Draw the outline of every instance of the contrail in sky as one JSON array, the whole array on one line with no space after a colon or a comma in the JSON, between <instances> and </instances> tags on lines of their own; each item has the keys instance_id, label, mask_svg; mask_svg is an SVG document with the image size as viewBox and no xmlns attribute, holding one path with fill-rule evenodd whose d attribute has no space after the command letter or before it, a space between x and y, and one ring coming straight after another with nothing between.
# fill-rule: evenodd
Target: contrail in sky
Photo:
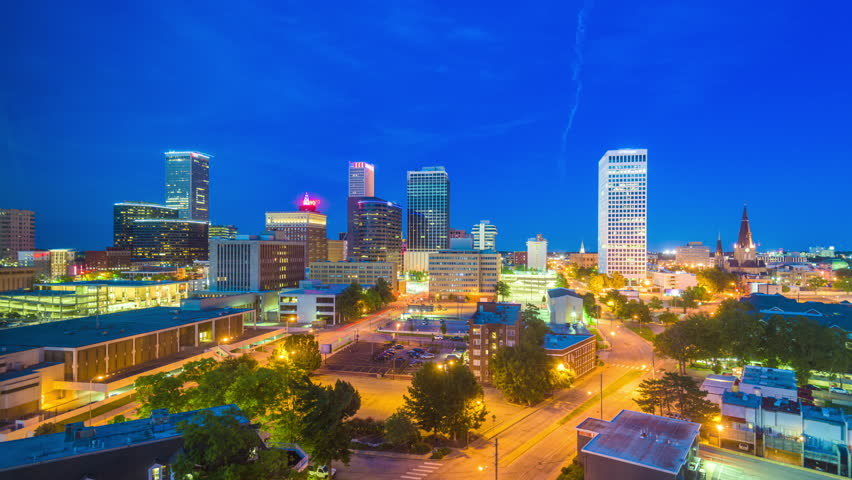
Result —
<instances>
[{"instance_id":1,"label":"contrail in sky","mask_svg":"<svg viewBox=\"0 0 852 480\"><path fill-rule=\"evenodd\" d=\"M574 101L569 113L567 123L563 131L561 148L562 160L560 164L563 177L567 166L565 156L567 149L568 136L573 125L574 119L578 109L582 88L582 84L581 75L584 63L583 48L585 40L586 18L591 2L586 1L578 13L574 49L574 61L572 65L572 79L575 85L574 97Z\"/></svg>"}]
</instances>

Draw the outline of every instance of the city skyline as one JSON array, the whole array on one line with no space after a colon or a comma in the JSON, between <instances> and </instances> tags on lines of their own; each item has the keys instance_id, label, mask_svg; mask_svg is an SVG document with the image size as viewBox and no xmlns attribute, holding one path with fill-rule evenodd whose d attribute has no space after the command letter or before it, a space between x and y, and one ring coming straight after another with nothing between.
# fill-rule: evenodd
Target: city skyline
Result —
<instances>
[{"instance_id":1,"label":"city skyline","mask_svg":"<svg viewBox=\"0 0 852 480\"><path fill-rule=\"evenodd\" d=\"M850 228L836 219L845 200L840 188L820 188L821 209L786 197L783 186L803 175L819 179L846 166L842 152L849 129L848 62L836 62L832 55L851 46L840 19L849 6L815 11L792 4L740 5L737 16L705 5L625 5L598 2L584 15L584 37L577 41L579 1L509 12L496 5L446 12L425 5L344 7L333 13L296 7L212 17L173 5L160 17L133 5L102 23L94 8L33 10L33 5L13 4L10 17L26 19L9 27L11 70L0 82L7 99L0 115L0 175L14 181L0 192L0 208L35 210L37 248L100 249L110 244L112 204L126 201L163 202L164 150L189 149L215 153L210 170L210 220L215 224L233 224L247 234L263 230L263 211L290 211L306 189L323 199L331 239L346 229L346 163L362 161L377 165L377 196L405 206L405 171L442 164L453 178L452 228L466 228L485 217L500 226L500 249L521 250L527 237L541 231L555 250L577 250L581 241L596 244L596 166L602 152L623 147L646 148L654 153L647 236L650 250L670 249L692 240L712 244L720 231L726 249L731 249L743 203L747 203L759 250L830 245L849 251ZM200 72L217 72L200 82L173 80L193 77ZM95 54L88 49L107 35L112 40ZM283 51L288 65L268 66ZM636 115L612 114L615 108L642 113ZM60 70L63 82L45 81ZM792 63L797 69L769 75ZM791 222L806 222L808 228L790 228ZM38 35L44 28L64 35ZM27 23L38 17L40 29Z\"/></svg>"}]
</instances>

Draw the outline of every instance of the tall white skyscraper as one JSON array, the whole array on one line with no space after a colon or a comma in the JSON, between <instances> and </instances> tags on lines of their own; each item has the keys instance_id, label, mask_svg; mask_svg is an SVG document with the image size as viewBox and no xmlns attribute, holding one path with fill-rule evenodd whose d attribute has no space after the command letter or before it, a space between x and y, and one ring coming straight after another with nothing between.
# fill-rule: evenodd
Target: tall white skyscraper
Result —
<instances>
[{"instance_id":1,"label":"tall white skyscraper","mask_svg":"<svg viewBox=\"0 0 852 480\"><path fill-rule=\"evenodd\" d=\"M349 162L348 177L347 223L347 235L346 240L351 242L352 238L355 234L354 218L358 207L358 203L362 198L375 197L375 181L374 177L375 169L374 165L366 162Z\"/></svg>"},{"instance_id":2,"label":"tall white skyscraper","mask_svg":"<svg viewBox=\"0 0 852 480\"><path fill-rule=\"evenodd\" d=\"M528 239L527 244L527 268L542 271L547 271L547 252L548 242L541 234L537 234L535 238Z\"/></svg>"},{"instance_id":3,"label":"tall white skyscraper","mask_svg":"<svg viewBox=\"0 0 852 480\"><path fill-rule=\"evenodd\" d=\"M471 235L473 239L473 248L476 250L496 250L496 236L498 233L497 227L488 220L482 220L471 228Z\"/></svg>"},{"instance_id":4,"label":"tall white skyscraper","mask_svg":"<svg viewBox=\"0 0 852 480\"><path fill-rule=\"evenodd\" d=\"M364 162L349 162L349 197L371 197L375 196L374 185L374 165Z\"/></svg>"},{"instance_id":5,"label":"tall white skyscraper","mask_svg":"<svg viewBox=\"0 0 852 480\"><path fill-rule=\"evenodd\" d=\"M636 284L646 278L647 265L647 149L621 149L607 151L599 161L598 255L598 270L602 273L620 272L631 284Z\"/></svg>"}]
</instances>

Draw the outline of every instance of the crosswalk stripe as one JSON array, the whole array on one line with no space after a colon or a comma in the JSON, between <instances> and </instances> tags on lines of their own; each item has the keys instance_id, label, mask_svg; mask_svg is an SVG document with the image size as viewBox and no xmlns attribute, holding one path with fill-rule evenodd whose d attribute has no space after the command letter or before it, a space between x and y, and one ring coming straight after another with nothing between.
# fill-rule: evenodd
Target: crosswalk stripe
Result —
<instances>
[{"instance_id":1,"label":"crosswalk stripe","mask_svg":"<svg viewBox=\"0 0 852 480\"><path fill-rule=\"evenodd\" d=\"M404 475L401 475L400 478L411 480L419 480L422 478L420 477L416 477Z\"/></svg>"},{"instance_id":2,"label":"crosswalk stripe","mask_svg":"<svg viewBox=\"0 0 852 480\"><path fill-rule=\"evenodd\" d=\"M440 463L429 462L423 462L423 465L425 465L440 466L444 465Z\"/></svg>"},{"instance_id":3,"label":"crosswalk stripe","mask_svg":"<svg viewBox=\"0 0 852 480\"><path fill-rule=\"evenodd\" d=\"M408 475L412 475L420 477L426 476L427 474L425 473L417 472L410 470L409 471L405 473Z\"/></svg>"},{"instance_id":4,"label":"crosswalk stripe","mask_svg":"<svg viewBox=\"0 0 852 480\"><path fill-rule=\"evenodd\" d=\"M419 467L415 468L412 468L411 471L420 473L421 472L431 473L435 470L432 470L426 469Z\"/></svg>"}]
</instances>

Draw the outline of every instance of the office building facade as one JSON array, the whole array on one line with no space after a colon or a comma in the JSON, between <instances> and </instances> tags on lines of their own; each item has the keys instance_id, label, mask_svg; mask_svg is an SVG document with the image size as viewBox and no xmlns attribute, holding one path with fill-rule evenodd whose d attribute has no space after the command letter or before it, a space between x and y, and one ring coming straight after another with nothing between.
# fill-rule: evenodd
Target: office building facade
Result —
<instances>
[{"instance_id":1,"label":"office building facade","mask_svg":"<svg viewBox=\"0 0 852 480\"><path fill-rule=\"evenodd\" d=\"M547 260L548 244L546 239L541 234L537 234L535 238L531 238L526 242L527 248L526 266L530 269L542 271L547 271Z\"/></svg>"},{"instance_id":2,"label":"office building facade","mask_svg":"<svg viewBox=\"0 0 852 480\"><path fill-rule=\"evenodd\" d=\"M447 172L443 167L425 167L419 171L407 171L407 246L409 250L437 250L449 248L450 201L450 184Z\"/></svg>"},{"instance_id":3,"label":"office building facade","mask_svg":"<svg viewBox=\"0 0 852 480\"><path fill-rule=\"evenodd\" d=\"M702 242L689 242L684 246L678 246L675 250L675 263L684 266L697 266L702 267L707 266L711 266L710 255L710 250L709 246L705 246Z\"/></svg>"},{"instance_id":4,"label":"office building facade","mask_svg":"<svg viewBox=\"0 0 852 480\"><path fill-rule=\"evenodd\" d=\"M192 151L171 151L165 153L166 167L166 205L177 209L179 213L179 218L187 220L209 221L209 163L211 156L203 153Z\"/></svg>"},{"instance_id":5,"label":"office building facade","mask_svg":"<svg viewBox=\"0 0 852 480\"><path fill-rule=\"evenodd\" d=\"M123 202L114 204L113 209L113 234L114 240L113 245L118 248L126 249L130 249L133 241L133 228L135 220L152 219L178 219L179 209L156 204L140 202Z\"/></svg>"},{"instance_id":6,"label":"office building facade","mask_svg":"<svg viewBox=\"0 0 852 480\"><path fill-rule=\"evenodd\" d=\"M491 251L459 250L442 250L428 255L429 291L430 295L442 298L457 297L469 297L496 300L496 284L500 279L501 261L499 253Z\"/></svg>"},{"instance_id":7,"label":"office building facade","mask_svg":"<svg viewBox=\"0 0 852 480\"><path fill-rule=\"evenodd\" d=\"M347 233L351 236L354 232L354 216L358 200L365 197L375 197L375 192L374 165L364 162L349 162L348 177L347 221Z\"/></svg>"},{"instance_id":8,"label":"office building facade","mask_svg":"<svg viewBox=\"0 0 852 480\"><path fill-rule=\"evenodd\" d=\"M327 216L316 211L318 201L310 199L306 192L297 212L265 212L266 230L274 233L276 240L291 242L299 242L305 245L306 266L313 262L319 262L327 260L328 255L327 222Z\"/></svg>"},{"instance_id":9,"label":"office building facade","mask_svg":"<svg viewBox=\"0 0 852 480\"><path fill-rule=\"evenodd\" d=\"M477 310L469 320L470 360L470 369L480 382L490 383L491 379L489 364L499 348L514 346L519 343L522 330L521 309L521 304L489 302L478 302Z\"/></svg>"},{"instance_id":10,"label":"office building facade","mask_svg":"<svg viewBox=\"0 0 852 480\"><path fill-rule=\"evenodd\" d=\"M14 209L0 209L0 262L5 261L16 262L19 251L32 251L35 247L35 215L34 211Z\"/></svg>"},{"instance_id":11,"label":"office building facade","mask_svg":"<svg viewBox=\"0 0 852 480\"><path fill-rule=\"evenodd\" d=\"M190 265L197 260L208 260L208 222L202 221L175 219L143 219L134 221L133 230L133 238L131 246L131 257L133 262L143 262L155 264L178 266Z\"/></svg>"},{"instance_id":12,"label":"office building facade","mask_svg":"<svg viewBox=\"0 0 852 480\"><path fill-rule=\"evenodd\" d=\"M233 225L210 225L208 234L210 239L216 238L231 239L235 239L238 234L237 228Z\"/></svg>"},{"instance_id":13,"label":"office building facade","mask_svg":"<svg viewBox=\"0 0 852 480\"><path fill-rule=\"evenodd\" d=\"M324 285L348 285L355 282L365 288L375 285L378 278L384 278L391 286L394 291L398 289L398 264L386 262L357 262L347 261L345 262L315 262L310 264L309 279Z\"/></svg>"},{"instance_id":14,"label":"office building facade","mask_svg":"<svg viewBox=\"0 0 852 480\"><path fill-rule=\"evenodd\" d=\"M399 205L375 197L359 198L354 209L353 226L354 230L347 240L351 254L350 259L357 261L390 262L400 265L402 261L402 210Z\"/></svg>"},{"instance_id":15,"label":"office building facade","mask_svg":"<svg viewBox=\"0 0 852 480\"><path fill-rule=\"evenodd\" d=\"M260 291L279 290L283 288L295 287L299 281L304 279L305 267L304 243L272 240L272 236L240 236L233 240L218 238L211 240L210 245L208 278L210 289L216 291Z\"/></svg>"},{"instance_id":16,"label":"office building facade","mask_svg":"<svg viewBox=\"0 0 852 480\"><path fill-rule=\"evenodd\" d=\"M321 322L327 324L335 324L338 317L336 307L336 300L348 286L344 285L324 285L314 281L301 281L298 288L282 289L279 295L279 316L283 322L303 324L312 324L316 322Z\"/></svg>"},{"instance_id":17,"label":"office building facade","mask_svg":"<svg viewBox=\"0 0 852 480\"><path fill-rule=\"evenodd\" d=\"M497 227L488 220L483 220L473 226L471 230L471 235L473 238L473 248L476 250L496 250L496 237L498 233Z\"/></svg>"},{"instance_id":18,"label":"office building facade","mask_svg":"<svg viewBox=\"0 0 852 480\"><path fill-rule=\"evenodd\" d=\"M610 274L618 271L632 284L637 284L645 278L647 269L647 149L623 149L607 151L599 161L598 238L598 272Z\"/></svg>"},{"instance_id":19,"label":"office building facade","mask_svg":"<svg viewBox=\"0 0 852 480\"><path fill-rule=\"evenodd\" d=\"M122 271L131 268L131 256L130 245L126 248L108 247L102 251L85 251L85 261L86 269L102 271Z\"/></svg>"}]
</instances>

